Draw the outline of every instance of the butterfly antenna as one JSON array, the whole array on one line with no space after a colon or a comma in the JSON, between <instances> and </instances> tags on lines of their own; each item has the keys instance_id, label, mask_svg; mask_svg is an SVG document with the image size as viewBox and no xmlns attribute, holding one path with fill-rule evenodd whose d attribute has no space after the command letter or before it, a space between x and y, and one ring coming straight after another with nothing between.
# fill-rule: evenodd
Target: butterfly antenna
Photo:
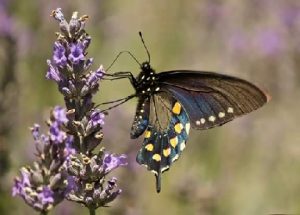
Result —
<instances>
[{"instance_id":1,"label":"butterfly antenna","mask_svg":"<svg viewBox=\"0 0 300 215\"><path fill-rule=\"evenodd\" d=\"M145 43L143 38L142 33L143 32L139 31L139 35L143 44L144 47L147 53L148 57L148 61L150 64L150 54L148 49Z\"/></svg>"},{"instance_id":2,"label":"butterfly antenna","mask_svg":"<svg viewBox=\"0 0 300 215\"><path fill-rule=\"evenodd\" d=\"M127 53L128 54L141 66L141 64L133 54L129 51L121 51L116 57L106 70L107 71L110 69L117 60L123 53Z\"/></svg>"},{"instance_id":3,"label":"butterfly antenna","mask_svg":"<svg viewBox=\"0 0 300 215\"><path fill-rule=\"evenodd\" d=\"M161 172L159 172L158 175L155 175L156 179L156 189L157 193L160 193L161 189Z\"/></svg>"}]
</instances>

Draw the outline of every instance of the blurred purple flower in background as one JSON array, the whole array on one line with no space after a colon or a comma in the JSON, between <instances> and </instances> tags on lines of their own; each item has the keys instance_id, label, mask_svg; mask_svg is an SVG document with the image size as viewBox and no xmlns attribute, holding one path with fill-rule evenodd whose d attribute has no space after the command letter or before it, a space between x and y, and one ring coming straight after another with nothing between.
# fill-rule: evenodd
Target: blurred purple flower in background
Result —
<instances>
[{"instance_id":1,"label":"blurred purple flower in background","mask_svg":"<svg viewBox=\"0 0 300 215\"><path fill-rule=\"evenodd\" d=\"M300 22L300 6L295 4L296 5L290 4L292 5L286 4L288 5L282 5L279 12L280 12L280 17L283 24L290 28L294 27L295 24Z\"/></svg>"},{"instance_id":2,"label":"blurred purple flower in background","mask_svg":"<svg viewBox=\"0 0 300 215\"><path fill-rule=\"evenodd\" d=\"M259 31L254 38L254 45L263 55L268 56L276 56L280 55L284 48L284 42L282 37L280 33L274 29L262 29L264 30Z\"/></svg>"},{"instance_id":3,"label":"blurred purple flower in background","mask_svg":"<svg viewBox=\"0 0 300 215\"><path fill-rule=\"evenodd\" d=\"M21 177L16 177L12 192L13 196L21 196L27 204L42 213L46 213L59 203L64 200L67 185L64 181L66 180L66 171L63 166L68 155L63 152L66 144L66 138L67 134L61 130L64 126L63 122L67 123L66 119L62 113L66 111L60 107L55 107L51 114L49 125L49 135L41 134L39 133L40 126L36 123L31 129L32 135L35 142L37 159L32 167L29 166L21 168ZM61 144L58 147L57 143Z\"/></svg>"}]
</instances>

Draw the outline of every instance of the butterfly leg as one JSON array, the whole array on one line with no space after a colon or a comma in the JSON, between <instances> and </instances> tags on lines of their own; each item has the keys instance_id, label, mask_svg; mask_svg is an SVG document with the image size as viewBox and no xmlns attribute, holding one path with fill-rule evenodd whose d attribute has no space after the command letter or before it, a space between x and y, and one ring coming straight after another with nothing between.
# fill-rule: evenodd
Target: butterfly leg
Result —
<instances>
[{"instance_id":1,"label":"butterfly leg","mask_svg":"<svg viewBox=\"0 0 300 215\"><path fill-rule=\"evenodd\" d=\"M135 78L131 72L115 72L117 73L109 74L104 74L104 75L112 78L108 78L105 80L112 80L125 79L129 79L132 85L135 86L137 85L137 82Z\"/></svg>"},{"instance_id":2,"label":"butterfly leg","mask_svg":"<svg viewBox=\"0 0 300 215\"><path fill-rule=\"evenodd\" d=\"M132 98L136 96L137 95L133 94L124 98L113 101L107 102L102 103L97 105L96 107L98 107L102 105L114 103L118 103L105 109L100 112L104 112L110 110L119 106L123 104Z\"/></svg>"}]
</instances>

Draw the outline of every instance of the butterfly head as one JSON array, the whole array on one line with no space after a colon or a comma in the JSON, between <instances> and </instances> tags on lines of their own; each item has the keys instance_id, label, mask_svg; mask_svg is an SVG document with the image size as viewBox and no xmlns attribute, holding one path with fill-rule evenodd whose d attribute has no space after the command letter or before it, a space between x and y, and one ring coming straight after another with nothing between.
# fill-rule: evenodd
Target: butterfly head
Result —
<instances>
[{"instance_id":1,"label":"butterfly head","mask_svg":"<svg viewBox=\"0 0 300 215\"><path fill-rule=\"evenodd\" d=\"M147 60L145 63L144 61L141 65L141 70L144 72L149 74L149 73L153 72L153 69L152 69L150 64Z\"/></svg>"}]
</instances>

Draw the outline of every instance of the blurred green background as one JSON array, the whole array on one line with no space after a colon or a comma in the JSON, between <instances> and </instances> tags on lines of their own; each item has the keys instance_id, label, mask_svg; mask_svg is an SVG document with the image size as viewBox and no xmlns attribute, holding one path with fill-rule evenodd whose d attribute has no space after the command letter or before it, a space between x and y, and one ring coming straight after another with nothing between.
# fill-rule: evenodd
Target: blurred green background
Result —
<instances>
[{"instance_id":1,"label":"blurred green background","mask_svg":"<svg viewBox=\"0 0 300 215\"><path fill-rule=\"evenodd\" d=\"M52 48L58 25L49 15L52 9L61 7L68 19L73 11L90 16L86 29L93 39L89 51L89 56L94 58L94 69L103 64L106 68L120 51L129 50L141 61L147 60L147 56L138 35L138 31L142 31L151 55L152 66L158 71L177 69L189 69L215 71L244 78L267 90L272 96L272 101L261 109L221 127L206 131L192 131L188 145L183 155L170 170L163 175L162 192L158 195L155 191L154 175L135 163L135 156L142 142L142 138L130 141L129 134L135 110L136 101L131 101L112 111L106 120L103 143L108 150L117 153L127 153L129 157L129 166L116 171L123 193L110 207L99 209L96 214L150 215L155 214L243 214L300 213L300 133L299 128L300 110L300 0L294 0L218 0L191 0L187 1L173 0L134 0L130 1L114 0L90 0L86 1L74 0L34 0L28 1L0 0L0 172L0 214L35 214L20 198L11 198L12 179L22 165L31 164L34 159L34 146L28 127L35 122L42 124L47 119L50 108L58 104L63 105L63 98L57 91L55 83L44 79L47 68L46 60L52 56ZM126 96L134 91L127 80L111 82L103 82L96 102L108 101ZM131 71L137 76L140 67L128 56L123 55L112 68L110 72ZM86 209L74 203L64 202L49 214L88 214Z\"/></svg>"}]
</instances>

